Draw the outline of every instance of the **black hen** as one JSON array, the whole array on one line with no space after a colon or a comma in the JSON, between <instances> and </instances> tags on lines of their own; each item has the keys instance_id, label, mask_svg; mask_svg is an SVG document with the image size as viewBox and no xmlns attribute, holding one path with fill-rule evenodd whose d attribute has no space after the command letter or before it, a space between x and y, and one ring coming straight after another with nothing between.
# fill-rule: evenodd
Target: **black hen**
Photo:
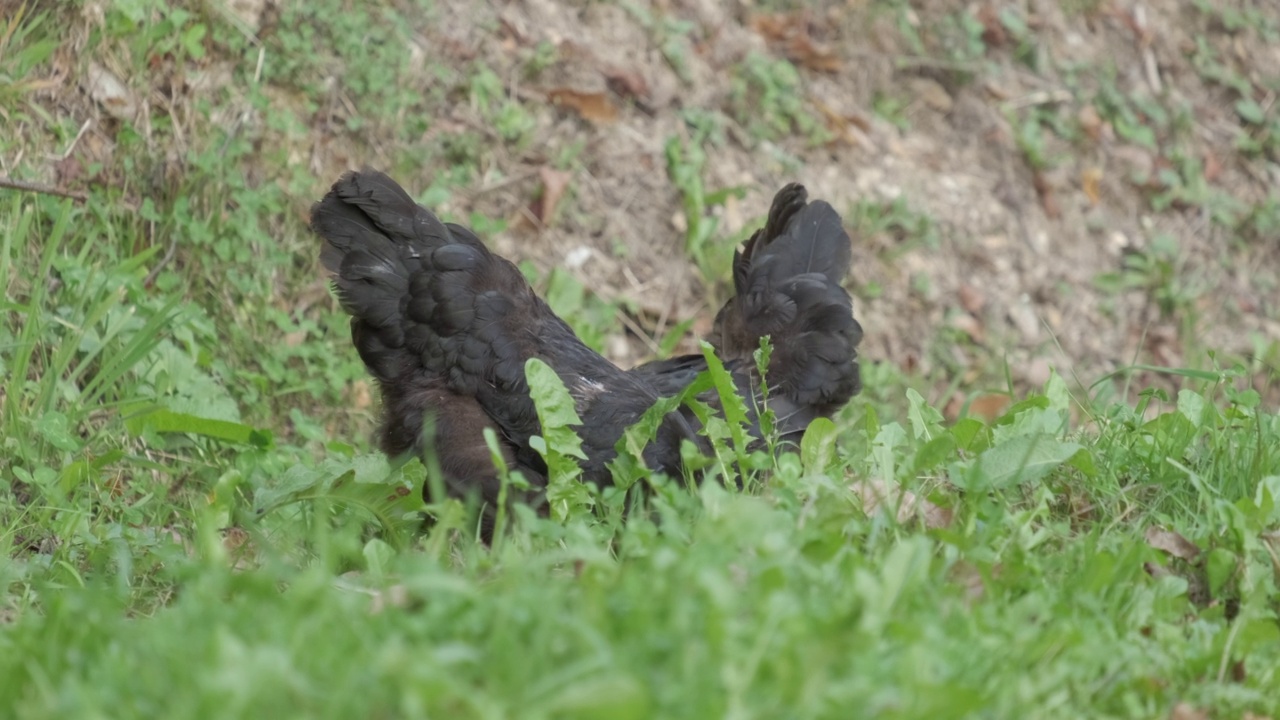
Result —
<instances>
[{"instance_id":1,"label":"black hen","mask_svg":"<svg viewBox=\"0 0 1280 720\"><path fill-rule=\"evenodd\" d=\"M497 432L507 464L522 471L536 488L545 486L545 465L528 442L540 429L524 374L525 361L535 356L554 368L570 391L581 419L584 479L604 485L617 440L659 397L677 394L706 367L700 355L649 363L626 373L584 345L534 292L514 264L489 252L471 230L439 220L383 173L365 172L345 174L312 210L311 228L326 241L320 259L333 276L340 302L352 316L352 341L383 393L382 449L391 456L432 450L452 494L478 493L491 507L500 487L481 432L486 426ZM777 195L766 226L734 257L735 296L717 315L713 341L746 396L757 401L759 384L751 357L762 335L772 335L775 348L767 373L771 388L770 402L784 436L798 436L814 417L831 414L859 390L856 346L862 331L852 316L849 296L839 287L850 261L849 240L831 206L817 201L806 205L804 188L791 184ZM681 440L696 440L687 413L671 413L644 454L653 470L679 474Z\"/></svg>"},{"instance_id":2,"label":"black hen","mask_svg":"<svg viewBox=\"0 0 1280 720\"><path fill-rule=\"evenodd\" d=\"M352 318L352 341L380 388L383 396L382 450L394 457L406 452L421 454L429 442L451 492L461 495L478 490L485 501L494 502L499 490L492 462L481 435L484 427L495 429L508 463L537 486L545 485L545 465L528 442L540 429L525 377L525 360L536 356L554 368L573 396L581 419L584 478L601 484L609 479L605 465L613 456L617 438L658 398L653 389L637 377L624 372L584 345L534 292L514 264L491 253L469 229L439 220L384 174L365 172L345 174L312 210L311 228L325 240L321 261L333 275L339 299ZM694 437L682 419L673 415L645 456L652 468L678 472L678 436ZM424 422L434 426L434 438L424 437Z\"/></svg>"}]
</instances>

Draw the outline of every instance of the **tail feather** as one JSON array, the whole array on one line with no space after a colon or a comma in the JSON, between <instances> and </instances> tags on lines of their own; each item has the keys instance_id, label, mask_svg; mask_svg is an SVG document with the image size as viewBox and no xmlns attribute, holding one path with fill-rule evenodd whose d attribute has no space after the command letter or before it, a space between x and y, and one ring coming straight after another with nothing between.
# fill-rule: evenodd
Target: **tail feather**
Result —
<instances>
[{"instance_id":1,"label":"tail feather","mask_svg":"<svg viewBox=\"0 0 1280 720\"><path fill-rule=\"evenodd\" d=\"M863 332L853 316L851 298L841 286L852 262L851 243L837 212L825 201L807 202L807 193L801 185L789 184L776 194L764 227L755 233L734 257L734 283L737 294L717 314L712 335L718 353L729 358L750 358L763 336L770 336L773 348L767 379L778 400L789 405L787 413L797 417L797 427L803 428L813 416L831 413L862 389L856 351Z\"/></svg>"}]
</instances>

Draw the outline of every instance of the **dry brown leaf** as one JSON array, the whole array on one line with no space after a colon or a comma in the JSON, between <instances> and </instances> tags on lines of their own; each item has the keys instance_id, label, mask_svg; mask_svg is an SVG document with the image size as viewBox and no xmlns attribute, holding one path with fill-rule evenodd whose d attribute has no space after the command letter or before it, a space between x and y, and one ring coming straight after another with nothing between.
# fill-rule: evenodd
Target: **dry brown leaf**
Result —
<instances>
[{"instance_id":1,"label":"dry brown leaf","mask_svg":"<svg viewBox=\"0 0 1280 720\"><path fill-rule=\"evenodd\" d=\"M968 312L975 315L979 314L985 305L986 298L983 292L970 284L962 284L958 289L958 298L962 307Z\"/></svg>"},{"instance_id":2,"label":"dry brown leaf","mask_svg":"<svg viewBox=\"0 0 1280 720\"><path fill-rule=\"evenodd\" d=\"M1204 167L1203 174L1206 182L1212 183L1216 181L1221 177L1223 170L1222 164L1215 153L1206 150L1204 157Z\"/></svg>"},{"instance_id":3,"label":"dry brown leaf","mask_svg":"<svg viewBox=\"0 0 1280 720\"><path fill-rule=\"evenodd\" d=\"M1173 575L1174 573L1164 566L1153 562L1143 562L1143 568L1146 573L1153 578L1159 580L1159 579Z\"/></svg>"},{"instance_id":4,"label":"dry brown leaf","mask_svg":"<svg viewBox=\"0 0 1280 720\"><path fill-rule=\"evenodd\" d=\"M536 218L545 225L550 223L554 217L559 202L565 191L572 176L569 172L556 170L547 166L542 166L538 172L542 185L540 196L533 204L530 209Z\"/></svg>"},{"instance_id":5,"label":"dry brown leaf","mask_svg":"<svg viewBox=\"0 0 1280 720\"><path fill-rule=\"evenodd\" d=\"M1033 185L1039 197L1043 209L1047 217L1055 219L1061 215L1061 211L1052 186L1043 172L1036 172L1033 176Z\"/></svg>"},{"instance_id":6,"label":"dry brown leaf","mask_svg":"<svg viewBox=\"0 0 1280 720\"><path fill-rule=\"evenodd\" d=\"M797 33L788 41L785 54L789 60L815 71L830 73L836 73L842 68L842 62L839 56L828 47L815 43L809 35Z\"/></svg>"},{"instance_id":7,"label":"dry brown leaf","mask_svg":"<svg viewBox=\"0 0 1280 720\"><path fill-rule=\"evenodd\" d=\"M1087 104L1082 107L1078 114L1077 119L1082 129L1092 141L1097 142L1102 138L1104 122L1093 105Z\"/></svg>"},{"instance_id":8,"label":"dry brown leaf","mask_svg":"<svg viewBox=\"0 0 1280 720\"><path fill-rule=\"evenodd\" d=\"M777 42L785 39L791 30L790 26L792 21L790 17L784 14L759 14L752 17L750 23L752 28L759 34L768 40Z\"/></svg>"},{"instance_id":9,"label":"dry brown leaf","mask_svg":"<svg viewBox=\"0 0 1280 720\"><path fill-rule=\"evenodd\" d=\"M955 314L951 319L950 323L953 327L966 333L973 342L980 345L985 343L985 328L982 322L972 315L965 313Z\"/></svg>"},{"instance_id":10,"label":"dry brown leaf","mask_svg":"<svg viewBox=\"0 0 1280 720\"><path fill-rule=\"evenodd\" d=\"M1010 396L1003 394L986 394L974 398L970 403L968 412L969 416L978 418L989 424L994 422L1001 417L1011 404Z\"/></svg>"},{"instance_id":11,"label":"dry brown leaf","mask_svg":"<svg viewBox=\"0 0 1280 720\"><path fill-rule=\"evenodd\" d=\"M1085 167L1081 174L1081 180L1082 190L1092 206L1099 205L1100 199L1100 185L1103 175L1101 168L1095 166Z\"/></svg>"},{"instance_id":12,"label":"dry brown leaf","mask_svg":"<svg viewBox=\"0 0 1280 720\"><path fill-rule=\"evenodd\" d=\"M751 25L754 30L768 41L778 45L788 60L815 71L831 73L838 72L842 66L842 60L831 48L815 42L808 30L807 13L802 12L789 14L780 13L755 15L751 20Z\"/></svg>"},{"instance_id":13,"label":"dry brown leaf","mask_svg":"<svg viewBox=\"0 0 1280 720\"><path fill-rule=\"evenodd\" d=\"M944 114L950 112L954 104L953 99L942 84L929 78L922 77L911 79L908 84L913 94L934 110Z\"/></svg>"},{"instance_id":14,"label":"dry brown leaf","mask_svg":"<svg viewBox=\"0 0 1280 720\"><path fill-rule=\"evenodd\" d=\"M69 188L78 185L84 174L84 166L78 156L71 155L54 162L56 185L62 188Z\"/></svg>"},{"instance_id":15,"label":"dry brown leaf","mask_svg":"<svg viewBox=\"0 0 1280 720\"><path fill-rule=\"evenodd\" d=\"M644 76L637 71L613 66L601 70L610 89L619 96L643 99L649 98L650 93L649 85Z\"/></svg>"},{"instance_id":16,"label":"dry brown leaf","mask_svg":"<svg viewBox=\"0 0 1280 720\"><path fill-rule=\"evenodd\" d=\"M943 408L943 414L945 419L949 422L953 422L958 419L963 407L965 398L962 393L957 392L952 395L950 399Z\"/></svg>"},{"instance_id":17,"label":"dry brown leaf","mask_svg":"<svg viewBox=\"0 0 1280 720\"><path fill-rule=\"evenodd\" d=\"M1007 41L1007 34L1003 24L993 4L989 2L984 4L978 9L977 19L983 27L982 40L987 47L998 48L1004 45Z\"/></svg>"},{"instance_id":18,"label":"dry brown leaf","mask_svg":"<svg viewBox=\"0 0 1280 720\"><path fill-rule=\"evenodd\" d=\"M1144 539L1149 546L1177 558L1191 562L1198 558L1201 552L1197 546L1176 532L1153 525L1147 528L1144 534Z\"/></svg>"},{"instance_id":19,"label":"dry brown leaf","mask_svg":"<svg viewBox=\"0 0 1280 720\"><path fill-rule=\"evenodd\" d=\"M850 485L850 489L859 497L865 513L871 515L883 508L897 508L896 519L900 524L904 524L918 517L928 529L944 528L950 525L954 511L936 505L924 498L881 480L857 481Z\"/></svg>"},{"instance_id":20,"label":"dry brown leaf","mask_svg":"<svg viewBox=\"0 0 1280 720\"><path fill-rule=\"evenodd\" d=\"M596 124L612 123L617 120L618 111L605 93L601 92L582 92L568 88L558 88L548 91L548 98L554 104L565 106L573 110L584 119Z\"/></svg>"},{"instance_id":21,"label":"dry brown leaf","mask_svg":"<svg viewBox=\"0 0 1280 720\"><path fill-rule=\"evenodd\" d=\"M811 98L812 105L818 109L826 122L828 129L838 138L849 145L859 145L858 139L851 125L857 122L852 118L841 114L822 101L816 98Z\"/></svg>"},{"instance_id":22,"label":"dry brown leaf","mask_svg":"<svg viewBox=\"0 0 1280 720\"><path fill-rule=\"evenodd\" d=\"M90 61L87 72L88 89L90 96L110 114L119 119L127 121L133 120L137 110L137 103L127 87L110 71L96 62Z\"/></svg>"}]
</instances>

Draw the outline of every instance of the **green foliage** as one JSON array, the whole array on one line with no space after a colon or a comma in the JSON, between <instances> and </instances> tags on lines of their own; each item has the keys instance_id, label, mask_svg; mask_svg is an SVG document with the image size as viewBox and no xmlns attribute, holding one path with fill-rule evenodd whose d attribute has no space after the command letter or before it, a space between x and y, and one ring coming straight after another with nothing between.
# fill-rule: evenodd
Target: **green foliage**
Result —
<instances>
[{"instance_id":1,"label":"green foliage","mask_svg":"<svg viewBox=\"0 0 1280 720\"><path fill-rule=\"evenodd\" d=\"M57 42L50 37L44 37L44 27L48 20L48 13L37 13L33 15L27 5L21 5L0 26L0 115L6 122L16 120L8 109L18 110L25 95L39 89L42 84L35 71L40 65L48 60L57 48Z\"/></svg>"},{"instance_id":2,"label":"green foliage","mask_svg":"<svg viewBox=\"0 0 1280 720\"><path fill-rule=\"evenodd\" d=\"M831 140L830 132L807 104L798 69L788 61L753 52L747 56L730 78L730 114L755 137L764 140L796 135L807 138L811 144L820 144Z\"/></svg>"},{"instance_id":3,"label":"green foliage","mask_svg":"<svg viewBox=\"0 0 1280 720\"><path fill-rule=\"evenodd\" d=\"M577 460L587 459L581 448L581 442L573 428L583 423L575 411L575 403L563 381L549 365L537 358L530 358L526 363L526 374L531 396L536 406L542 435L530 438L530 445L544 458L548 471L547 501L554 519L563 523L572 513L580 513L594 504L588 485L580 480L582 472Z\"/></svg>"},{"instance_id":4,"label":"green foliage","mask_svg":"<svg viewBox=\"0 0 1280 720\"><path fill-rule=\"evenodd\" d=\"M715 127L704 118L696 118L694 136L689 142L683 142L677 137L670 137L665 144L667 171L673 184L682 196L683 212L686 224L685 237L685 250L701 274L704 281L710 286L731 267L731 259L736 243L717 236L719 219L710 213L712 209L724 203L730 195L742 196L743 192L741 188L728 188L709 193L703 184L702 173L707 159L702 144L715 135Z\"/></svg>"},{"instance_id":5,"label":"green foliage","mask_svg":"<svg viewBox=\"0 0 1280 720\"><path fill-rule=\"evenodd\" d=\"M1181 389L1108 396L1114 376L1077 395L1057 375L992 422L969 416L948 422L931 398L948 397L887 363L864 363L865 394L837 418L815 420L797 450L774 455L748 443L746 406L720 362L680 396L659 401L620 441L612 489L582 486L572 398L552 369L535 361L526 369L545 434L538 445L551 470L551 519L518 502L498 508L499 539L489 548L475 541L474 513L454 498L422 503L422 487L442 480L433 458L388 460L366 448L371 413L364 370L347 345L348 321L323 291L299 199L317 196L312 153L387 154L388 170L425 181L422 199L436 205L483 176L492 145L524 148L532 118L489 67L415 64L416 31L437 17L414 4L285 3L269 31L253 37L216 7L131 0L107 4L74 56L120 63L132 90L164 94L169 70L225 62L233 76L172 113L155 112L142 128L120 120L111 152L85 168L91 195L82 205L7 190L0 194L0 680L13 717L177 716L647 718L888 716L1165 717L1183 701L1216 717L1280 716L1280 601L1275 564L1280 513L1280 419L1250 382L1278 356L1269 338L1248 367L1120 369L1175 376ZM1192 208L1245 238L1269 238L1280 225L1274 200L1246 208L1215 190L1187 139L1191 116L1168 98L1131 97L1101 72L1094 105L1124 143L1161 149L1169 161L1150 196L1152 207ZM52 16L26 10L0 19L0 104L6 160L20 178L32 168L15 157L60 157L81 125L48 115L36 100L66 42ZM668 172L685 205L688 253L709 283L722 277L733 246L713 217L728 194L703 187L707 151L724 141L723 115L688 109L689 139L667 145ZM731 72L734 113L757 138L807 132L802 79L790 64L758 55ZM1222 91L1245 129L1237 144L1252 157L1274 156L1276 132L1265 77L1243 73L1204 43L1190 50L1197 70ZM1102 287L1145 292L1168 317L1189 317L1201 293L1177 246L1157 236ZM981 32L970 11L955 13L941 34L904 0L881 0L909 52L981 70ZM685 457L707 479L653 477L641 459L663 416L686 402L702 415L714 452ZM889 235L894 252L939 244L936 223L901 201L859 204L845 218L862 235ZM551 302L595 348L602 346L616 310L555 272L542 283ZM1080 141L1065 110L1039 107L1012 117L1025 157L1037 168L1062 162L1054 140ZM670 12L631 8L687 83L698 27ZM1274 34L1276 21L1256 8L1196 3L1201 13L1240 33ZM478 127L422 141L450 103L473 105ZM999 17L1020 59L1036 28L1007 8ZM1149 541L1153 528L1181 535L1197 552L1187 560ZM527 489L493 452L505 493ZM313 147L311 124L336 129L334 147ZM907 106L882 98L876 110L906 124ZM582 148L550 148L545 163L568 164ZM718 397L726 416L714 417L698 398ZM866 502L869 484L888 493L879 507ZM549 61L545 46L528 62L530 74ZM914 508L926 499L947 521Z\"/></svg>"}]
</instances>

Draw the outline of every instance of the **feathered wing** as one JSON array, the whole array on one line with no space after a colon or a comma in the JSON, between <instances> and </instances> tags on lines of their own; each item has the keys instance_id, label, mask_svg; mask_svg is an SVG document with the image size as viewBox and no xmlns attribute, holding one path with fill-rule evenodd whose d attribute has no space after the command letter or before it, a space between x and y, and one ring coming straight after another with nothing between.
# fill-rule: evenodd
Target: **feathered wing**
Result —
<instances>
[{"instance_id":1,"label":"feathered wing","mask_svg":"<svg viewBox=\"0 0 1280 720\"><path fill-rule=\"evenodd\" d=\"M474 369L485 363L471 357L462 363L464 353L482 355L481 349L456 333L468 315L489 311L470 296L453 299L446 296L466 283L466 274L455 271L469 259L483 258L485 250L466 235L453 232L385 175L365 172L345 174L312 210L311 228L324 239L321 261L331 274L342 307L352 316L352 340L364 363L378 383L384 400L380 445L391 456L422 453L424 441L432 443L449 487L459 495L477 488L486 497L497 495L497 484L491 460L481 438L485 426L499 431L508 462L539 480L538 465L519 453L520 445L506 440L508 432L488 414L473 390L478 382L462 368ZM507 424L518 425L523 415L516 402L507 419ZM434 433L424 439L424 423L431 423ZM443 307L435 298L446 295Z\"/></svg>"},{"instance_id":2,"label":"feathered wing","mask_svg":"<svg viewBox=\"0 0 1280 720\"><path fill-rule=\"evenodd\" d=\"M325 241L321 261L332 274L341 304L352 316L352 337L359 353L381 388L384 400L382 447L387 453L422 452L423 417L435 422L435 452L452 489L461 493L478 487L489 501L497 497L497 480L480 432L490 426L500 435L507 460L537 483L544 482L545 467L528 439L541 431L524 373L525 361L536 356L556 370L575 399L585 455L584 475L596 483L608 482L607 464L621 435L658 397L644 381L625 373L583 344L535 293L514 264L491 253L469 229L441 221L415 203L399 185L379 172L345 174L312 210L312 227ZM663 457L656 447L651 464L674 472L679 448Z\"/></svg>"}]
</instances>

